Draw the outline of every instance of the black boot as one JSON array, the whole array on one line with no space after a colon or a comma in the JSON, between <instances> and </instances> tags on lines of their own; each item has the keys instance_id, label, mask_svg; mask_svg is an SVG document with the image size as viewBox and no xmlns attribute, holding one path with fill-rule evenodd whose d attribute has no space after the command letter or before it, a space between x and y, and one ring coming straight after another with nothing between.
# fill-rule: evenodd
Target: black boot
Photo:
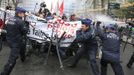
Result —
<instances>
[{"instance_id":1,"label":"black boot","mask_svg":"<svg viewBox=\"0 0 134 75\"><path fill-rule=\"evenodd\" d=\"M1 71L0 75L4 75L3 71L2 73Z\"/></svg>"},{"instance_id":2,"label":"black boot","mask_svg":"<svg viewBox=\"0 0 134 75\"><path fill-rule=\"evenodd\" d=\"M127 63L127 67L130 68L131 68L132 65L128 64Z\"/></svg>"},{"instance_id":3,"label":"black boot","mask_svg":"<svg viewBox=\"0 0 134 75\"><path fill-rule=\"evenodd\" d=\"M74 60L76 59L71 59L71 60L67 65L67 67L74 68L77 66L78 61Z\"/></svg>"},{"instance_id":4,"label":"black boot","mask_svg":"<svg viewBox=\"0 0 134 75\"><path fill-rule=\"evenodd\" d=\"M11 72L15 64L8 64L4 66L4 70L0 73L0 75L10 75Z\"/></svg>"},{"instance_id":5,"label":"black boot","mask_svg":"<svg viewBox=\"0 0 134 75\"><path fill-rule=\"evenodd\" d=\"M25 62L26 58L26 56L21 56L20 58L22 62Z\"/></svg>"},{"instance_id":6,"label":"black boot","mask_svg":"<svg viewBox=\"0 0 134 75\"><path fill-rule=\"evenodd\" d=\"M76 67L76 64L68 64L67 67L74 68Z\"/></svg>"},{"instance_id":7,"label":"black boot","mask_svg":"<svg viewBox=\"0 0 134 75\"><path fill-rule=\"evenodd\" d=\"M134 62L134 52L130 59L127 65L128 68L132 68L131 67Z\"/></svg>"}]
</instances>

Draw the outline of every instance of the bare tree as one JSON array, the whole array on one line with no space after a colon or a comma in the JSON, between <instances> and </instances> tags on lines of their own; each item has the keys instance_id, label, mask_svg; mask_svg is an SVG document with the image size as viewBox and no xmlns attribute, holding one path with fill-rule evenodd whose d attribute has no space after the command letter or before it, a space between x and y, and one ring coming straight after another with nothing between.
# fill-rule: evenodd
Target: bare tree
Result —
<instances>
[{"instance_id":1,"label":"bare tree","mask_svg":"<svg viewBox=\"0 0 134 75\"><path fill-rule=\"evenodd\" d=\"M104 2L106 1L102 0L101 1L101 8L104 8L104 4L106 4Z\"/></svg>"},{"instance_id":2,"label":"bare tree","mask_svg":"<svg viewBox=\"0 0 134 75\"><path fill-rule=\"evenodd\" d=\"M0 7L1 5L2 0L0 0Z\"/></svg>"},{"instance_id":3,"label":"bare tree","mask_svg":"<svg viewBox=\"0 0 134 75\"><path fill-rule=\"evenodd\" d=\"M96 9L96 0L94 0L93 3L93 8Z\"/></svg>"},{"instance_id":4,"label":"bare tree","mask_svg":"<svg viewBox=\"0 0 134 75\"><path fill-rule=\"evenodd\" d=\"M12 0L13 3L16 8L18 4L17 0Z\"/></svg>"},{"instance_id":5,"label":"bare tree","mask_svg":"<svg viewBox=\"0 0 134 75\"><path fill-rule=\"evenodd\" d=\"M10 1L11 0L8 0L7 4L8 2L8 6Z\"/></svg>"}]
</instances>

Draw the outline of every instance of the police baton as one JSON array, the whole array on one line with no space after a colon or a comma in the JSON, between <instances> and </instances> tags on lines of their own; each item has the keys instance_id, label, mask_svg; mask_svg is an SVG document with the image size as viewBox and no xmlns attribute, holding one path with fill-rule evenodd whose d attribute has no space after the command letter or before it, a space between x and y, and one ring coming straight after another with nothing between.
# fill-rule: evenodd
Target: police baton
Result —
<instances>
[{"instance_id":1,"label":"police baton","mask_svg":"<svg viewBox=\"0 0 134 75\"><path fill-rule=\"evenodd\" d=\"M128 34L128 35L123 48L123 52L125 52L125 49L127 45L129 37L130 37L130 33L131 31L129 29Z\"/></svg>"},{"instance_id":2,"label":"police baton","mask_svg":"<svg viewBox=\"0 0 134 75\"><path fill-rule=\"evenodd\" d=\"M123 49L123 51L124 53L128 42L129 36L128 36L125 43Z\"/></svg>"}]
</instances>

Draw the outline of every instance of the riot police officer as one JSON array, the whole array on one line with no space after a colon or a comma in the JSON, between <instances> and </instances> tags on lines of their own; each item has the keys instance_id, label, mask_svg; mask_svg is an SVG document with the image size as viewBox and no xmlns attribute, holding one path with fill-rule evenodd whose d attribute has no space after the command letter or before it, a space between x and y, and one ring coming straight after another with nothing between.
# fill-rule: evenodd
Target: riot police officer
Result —
<instances>
[{"instance_id":1,"label":"riot police officer","mask_svg":"<svg viewBox=\"0 0 134 75\"><path fill-rule=\"evenodd\" d=\"M75 67L79 61L83 54L84 56L86 54L88 58L89 63L90 62L89 66L90 64L94 75L100 75L98 66L97 65L96 61L97 47L98 47L97 42L95 38L94 32L91 25L92 21L89 19L83 19L82 21L82 25L80 30L76 31L76 36L75 43L76 41L79 45L79 48L76 54L73 58L71 62L71 63L68 64L68 67Z\"/></svg>"},{"instance_id":2,"label":"riot police officer","mask_svg":"<svg viewBox=\"0 0 134 75\"><path fill-rule=\"evenodd\" d=\"M120 38L118 32L116 30L115 26L112 24L107 24L106 27L106 32L101 32L103 31L99 28L101 27L97 27L98 35L102 41L102 51L101 66L101 75L108 75L106 74L107 72L107 67L109 63L111 65L113 70L115 74L116 75L124 75L122 68L120 64Z\"/></svg>"},{"instance_id":3,"label":"riot police officer","mask_svg":"<svg viewBox=\"0 0 134 75\"><path fill-rule=\"evenodd\" d=\"M16 7L15 11L15 15L14 17L9 19L6 26L7 34L6 36L7 40L8 43L11 49L11 50L8 61L7 61L6 65L5 65L3 70L0 74L1 75L10 75L10 74L14 67L16 63L16 61L20 54L20 56L22 61L26 60L25 59L25 48L23 42L23 36L26 35L27 30L29 30L25 27L25 23L22 19L25 15L26 10L22 8L18 7Z\"/></svg>"},{"instance_id":4,"label":"riot police officer","mask_svg":"<svg viewBox=\"0 0 134 75\"><path fill-rule=\"evenodd\" d=\"M133 48L134 46L134 22L129 22L128 24L131 26L130 31L130 32L132 39L131 44L132 42ZM133 53L128 63L127 62L127 67L130 68L131 68L134 62L134 51Z\"/></svg>"}]
</instances>

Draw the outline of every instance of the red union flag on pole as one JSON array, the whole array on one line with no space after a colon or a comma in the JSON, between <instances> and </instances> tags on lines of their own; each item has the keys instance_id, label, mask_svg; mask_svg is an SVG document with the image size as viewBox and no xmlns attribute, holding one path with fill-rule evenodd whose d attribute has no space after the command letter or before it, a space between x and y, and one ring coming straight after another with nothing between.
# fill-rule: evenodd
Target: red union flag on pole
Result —
<instances>
[{"instance_id":1,"label":"red union flag on pole","mask_svg":"<svg viewBox=\"0 0 134 75\"><path fill-rule=\"evenodd\" d=\"M64 0L63 0L59 8L59 15L62 16L64 11Z\"/></svg>"}]
</instances>

